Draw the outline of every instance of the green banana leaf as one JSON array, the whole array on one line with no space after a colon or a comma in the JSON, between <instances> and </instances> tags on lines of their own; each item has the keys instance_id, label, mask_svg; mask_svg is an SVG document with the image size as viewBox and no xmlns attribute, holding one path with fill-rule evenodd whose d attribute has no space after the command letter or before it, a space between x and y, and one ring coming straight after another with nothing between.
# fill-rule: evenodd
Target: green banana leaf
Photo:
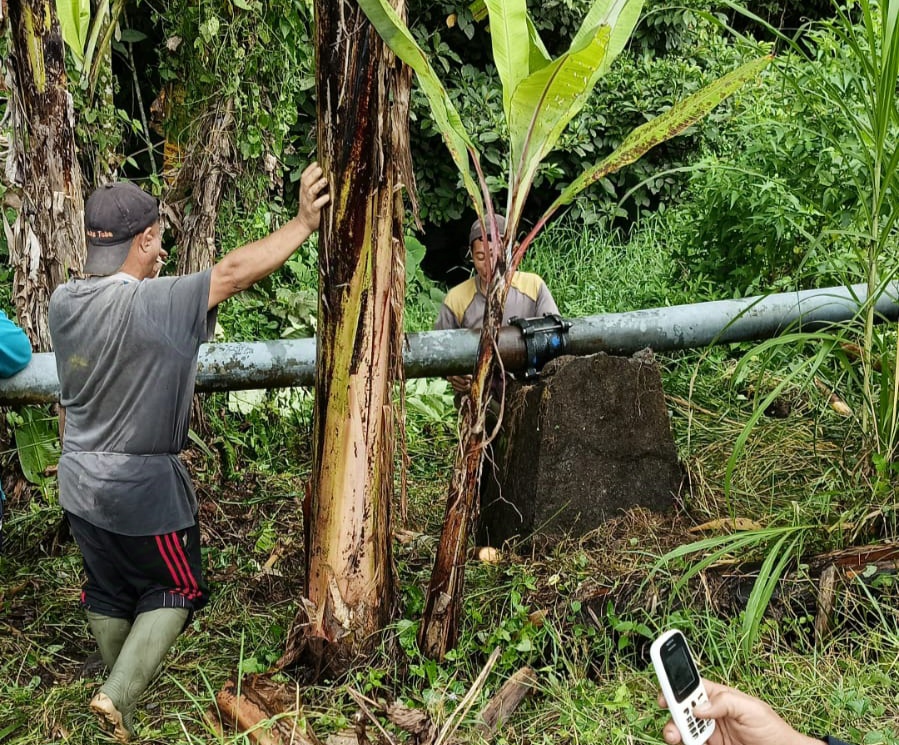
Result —
<instances>
[{"instance_id":1,"label":"green banana leaf","mask_svg":"<svg viewBox=\"0 0 899 745\"><path fill-rule=\"evenodd\" d=\"M580 192L600 179L635 161L655 146L674 137L703 117L748 81L757 75L771 60L772 56L766 56L747 63L698 91L659 116L634 130L613 153L599 163L591 167L564 189L539 221L543 223L560 207L569 203Z\"/></svg>"},{"instance_id":2,"label":"green banana leaf","mask_svg":"<svg viewBox=\"0 0 899 745\"><path fill-rule=\"evenodd\" d=\"M520 82L512 97L508 121L513 169L512 180L515 203L523 203L534 174L541 161L553 148L570 120L584 105L600 75L599 71L606 54L611 29L607 26L599 26L587 43L577 50L569 50L545 67L531 74ZM512 212L517 214L514 205Z\"/></svg>"},{"instance_id":3,"label":"green banana leaf","mask_svg":"<svg viewBox=\"0 0 899 745\"><path fill-rule=\"evenodd\" d=\"M603 25L609 26L611 30L606 57L600 70L600 75L604 74L626 45L638 20L645 0L597 0L588 12L569 48L575 51L588 41L596 27Z\"/></svg>"},{"instance_id":4,"label":"green banana leaf","mask_svg":"<svg viewBox=\"0 0 899 745\"><path fill-rule=\"evenodd\" d=\"M85 45L90 24L90 0L56 0L56 7L62 35L64 41L71 50L79 66L83 65Z\"/></svg>"},{"instance_id":5,"label":"green banana leaf","mask_svg":"<svg viewBox=\"0 0 899 745\"><path fill-rule=\"evenodd\" d=\"M551 55L546 48L541 38L537 29L529 15L526 17L529 42L529 72L532 73L541 69L552 61Z\"/></svg>"},{"instance_id":6,"label":"green banana leaf","mask_svg":"<svg viewBox=\"0 0 899 745\"><path fill-rule=\"evenodd\" d=\"M471 174L469 158L480 172L479 155L466 130L456 109L423 50L419 47L403 21L386 0L359 0L359 5L377 32L396 56L414 70L422 90L428 98L432 114L473 203L477 206L482 204L481 194L478 186ZM484 210L478 209L480 215Z\"/></svg>"},{"instance_id":7,"label":"green banana leaf","mask_svg":"<svg viewBox=\"0 0 899 745\"><path fill-rule=\"evenodd\" d=\"M512 212L516 213L521 210L538 167L548 153L552 151L570 120L582 109L600 77L607 72L612 62L625 46L639 18L644 0L595 0L566 52L556 61L535 70L521 82L513 95L512 110L506 112L509 125L512 163L514 172L511 176L513 205ZM496 24L491 11L491 33Z\"/></svg>"},{"instance_id":8,"label":"green banana leaf","mask_svg":"<svg viewBox=\"0 0 899 745\"><path fill-rule=\"evenodd\" d=\"M492 43L493 59L503 86L503 103L505 115L509 120L511 98L520 81L529 75L531 51L530 35L527 22L528 16L525 0L485 0L489 15L490 31ZM528 39L529 43L523 43L522 39Z\"/></svg>"},{"instance_id":9,"label":"green banana leaf","mask_svg":"<svg viewBox=\"0 0 899 745\"><path fill-rule=\"evenodd\" d=\"M521 77L540 70L552 61L552 57L546 48L530 15L525 12L525 20L527 28L528 48L527 65ZM486 0L476 0L468 6L475 21L482 21L488 17L488 9ZM504 82L504 108L507 121L508 117L507 95L511 95L517 83L507 85L501 73L501 78ZM505 4L498 1L494 3L499 13L504 10ZM510 33L505 36L510 44L517 36ZM517 50L511 53L515 58L520 58L520 51ZM496 44L494 40L494 57L496 57ZM515 31L520 33L520 28L516 26ZM493 25L491 21L491 34L493 31ZM496 64L499 70L499 63Z\"/></svg>"}]
</instances>

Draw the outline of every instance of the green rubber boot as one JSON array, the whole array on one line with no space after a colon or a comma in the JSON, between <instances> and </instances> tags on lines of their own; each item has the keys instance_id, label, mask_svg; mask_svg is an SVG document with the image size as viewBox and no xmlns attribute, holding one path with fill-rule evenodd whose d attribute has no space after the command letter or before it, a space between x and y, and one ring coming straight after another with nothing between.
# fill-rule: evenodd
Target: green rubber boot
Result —
<instances>
[{"instance_id":1,"label":"green rubber boot","mask_svg":"<svg viewBox=\"0 0 899 745\"><path fill-rule=\"evenodd\" d=\"M160 667L165 656L184 627L188 617L187 609L163 608L139 614L136 618L107 680L90 703L90 707L112 731L116 740L123 743L128 742L134 734L132 718L137 701L147 688Z\"/></svg>"},{"instance_id":2,"label":"green rubber boot","mask_svg":"<svg viewBox=\"0 0 899 745\"><path fill-rule=\"evenodd\" d=\"M132 626L131 622L125 619L111 617L88 611L87 616L91 632L97 643L103 660L107 667L111 671L117 659Z\"/></svg>"}]
</instances>

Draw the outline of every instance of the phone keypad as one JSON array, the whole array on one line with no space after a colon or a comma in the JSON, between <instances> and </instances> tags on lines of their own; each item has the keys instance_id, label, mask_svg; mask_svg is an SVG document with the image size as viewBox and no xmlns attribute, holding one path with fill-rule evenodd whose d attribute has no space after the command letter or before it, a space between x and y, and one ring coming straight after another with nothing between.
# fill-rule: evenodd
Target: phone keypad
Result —
<instances>
[{"instance_id":1,"label":"phone keypad","mask_svg":"<svg viewBox=\"0 0 899 745\"><path fill-rule=\"evenodd\" d=\"M684 719L688 727L691 739L695 740L705 733L707 729L711 726L713 720L701 719L697 719L692 713L694 708L699 705L706 702L707 698L704 692L700 691L698 695L687 704L683 710Z\"/></svg>"}]
</instances>

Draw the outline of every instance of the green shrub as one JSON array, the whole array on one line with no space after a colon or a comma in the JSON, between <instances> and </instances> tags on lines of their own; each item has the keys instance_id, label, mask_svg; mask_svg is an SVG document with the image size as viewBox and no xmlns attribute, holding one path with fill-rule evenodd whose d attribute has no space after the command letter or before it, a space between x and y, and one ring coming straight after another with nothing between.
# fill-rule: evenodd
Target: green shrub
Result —
<instances>
[{"instance_id":1,"label":"green shrub","mask_svg":"<svg viewBox=\"0 0 899 745\"><path fill-rule=\"evenodd\" d=\"M866 178L860 146L843 114L815 95L803 95L800 91L819 91L830 84L861 109L864 105L862 89L852 82L861 78L860 61L850 53L826 24L808 33L806 39L815 51L812 61L784 53L762 77L759 90L735 99L735 115L722 132L722 136L693 167L675 225L679 229L680 259L694 270L705 273L735 294L753 294L781 287L839 284L856 264L857 243L850 233L856 229L864 207L857 182Z\"/></svg>"}]
</instances>

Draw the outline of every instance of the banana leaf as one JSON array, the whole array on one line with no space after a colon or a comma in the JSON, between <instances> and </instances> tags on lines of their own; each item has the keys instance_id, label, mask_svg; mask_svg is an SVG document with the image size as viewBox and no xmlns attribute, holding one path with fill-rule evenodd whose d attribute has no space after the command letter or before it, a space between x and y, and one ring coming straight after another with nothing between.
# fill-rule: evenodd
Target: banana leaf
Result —
<instances>
[{"instance_id":1,"label":"banana leaf","mask_svg":"<svg viewBox=\"0 0 899 745\"><path fill-rule=\"evenodd\" d=\"M602 25L609 26L611 30L606 57L599 72L602 76L627 43L639 18L640 13L644 4L644 0L598 0L590 9L570 45L569 50L576 50L589 40L595 28Z\"/></svg>"},{"instance_id":2,"label":"banana leaf","mask_svg":"<svg viewBox=\"0 0 899 745\"><path fill-rule=\"evenodd\" d=\"M503 87L503 103L505 115L509 118L512 95L521 80L529 74L531 51L530 33L528 27L528 15L525 0L485 0L489 15L490 31L492 43L493 58ZM522 43L525 38L528 42Z\"/></svg>"},{"instance_id":3,"label":"banana leaf","mask_svg":"<svg viewBox=\"0 0 899 745\"><path fill-rule=\"evenodd\" d=\"M544 157L552 150L570 120L584 105L600 75L599 71L606 55L610 33L609 26L599 26L588 42L578 49L568 51L545 67L521 80L512 97L508 121L513 169L513 199L519 206L519 210L512 208L512 214L518 214L537 168Z\"/></svg>"},{"instance_id":4,"label":"banana leaf","mask_svg":"<svg viewBox=\"0 0 899 745\"><path fill-rule=\"evenodd\" d=\"M735 70L710 84L681 102L676 104L659 116L634 130L612 154L586 171L561 192L539 221L541 225L560 207L569 203L580 192L600 179L635 161L655 146L674 137L705 116L714 108L760 72L771 60L772 56L766 56L741 65Z\"/></svg>"},{"instance_id":5,"label":"banana leaf","mask_svg":"<svg viewBox=\"0 0 899 745\"><path fill-rule=\"evenodd\" d=\"M71 50L79 66L83 63L85 45L90 24L90 0L56 0L56 7L62 36L65 43Z\"/></svg>"},{"instance_id":6,"label":"banana leaf","mask_svg":"<svg viewBox=\"0 0 899 745\"><path fill-rule=\"evenodd\" d=\"M512 161L515 172L511 176L512 186L513 214L520 213L537 169L545 157L552 151L570 120L582 109L598 81L625 46L639 17L644 0L597 0L591 8L565 54L541 67L534 70L518 84L506 113L509 126ZM491 31L495 33L496 20L491 10Z\"/></svg>"},{"instance_id":7,"label":"banana leaf","mask_svg":"<svg viewBox=\"0 0 899 745\"><path fill-rule=\"evenodd\" d=\"M469 157L480 172L479 155L468 134L455 107L424 52L415 41L405 24L386 0L359 0L359 5L375 29L394 54L415 71L422 90L428 98L432 115L462 178L463 183L475 206L482 204L480 189L471 174Z\"/></svg>"},{"instance_id":8,"label":"banana leaf","mask_svg":"<svg viewBox=\"0 0 899 745\"><path fill-rule=\"evenodd\" d=\"M527 23L529 43L529 72L532 73L541 69L552 61L551 55L546 48L529 14L526 19Z\"/></svg>"}]
</instances>

